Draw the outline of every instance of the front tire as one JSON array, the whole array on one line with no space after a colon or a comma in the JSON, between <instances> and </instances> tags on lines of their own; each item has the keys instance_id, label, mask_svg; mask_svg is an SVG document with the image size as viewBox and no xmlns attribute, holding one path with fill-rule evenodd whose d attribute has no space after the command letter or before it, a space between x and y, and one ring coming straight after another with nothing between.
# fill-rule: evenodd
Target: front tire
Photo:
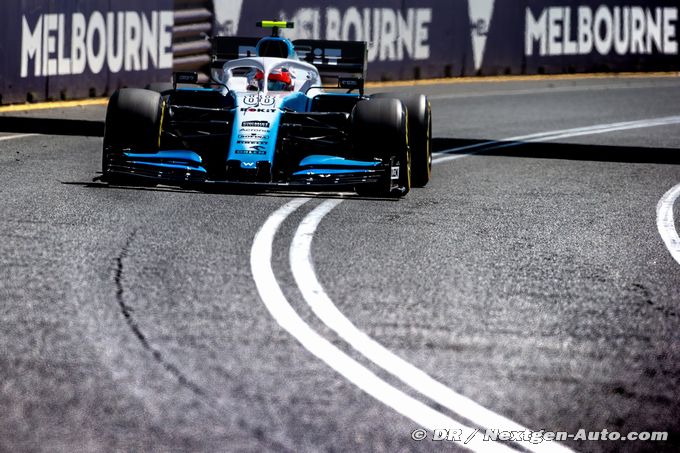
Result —
<instances>
[{"instance_id":1,"label":"front tire","mask_svg":"<svg viewBox=\"0 0 680 453\"><path fill-rule=\"evenodd\" d=\"M432 155L431 148L432 127L431 110L430 102L426 96L421 94L408 94L404 95L395 93L377 93L372 95L370 99L397 99L401 101L406 108L408 116L409 136L409 144L411 149L412 171L412 183L413 187L423 187L427 185L431 176Z\"/></svg>"},{"instance_id":2,"label":"front tire","mask_svg":"<svg viewBox=\"0 0 680 453\"><path fill-rule=\"evenodd\" d=\"M157 92L142 89L130 88L124 88L114 92L109 101L107 109L102 158L102 172L105 180L111 181L122 182L122 178L113 176L109 168L112 153L116 153L128 148L135 152L145 152L150 153L157 152L159 147L162 115L162 108L161 95Z\"/></svg>"},{"instance_id":3,"label":"front tire","mask_svg":"<svg viewBox=\"0 0 680 453\"><path fill-rule=\"evenodd\" d=\"M393 180L391 175L387 181L375 187L358 186L356 191L360 194L391 196L402 196L407 194L411 187L411 155L408 142L408 123L406 111L402 103L395 99L377 99L358 102L351 113L354 147L357 153L357 158L365 160L369 157L377 157L393 166L398 168L398 176ZM397 187L393 187L394 180Z\"/></svg>"}]
</instances>

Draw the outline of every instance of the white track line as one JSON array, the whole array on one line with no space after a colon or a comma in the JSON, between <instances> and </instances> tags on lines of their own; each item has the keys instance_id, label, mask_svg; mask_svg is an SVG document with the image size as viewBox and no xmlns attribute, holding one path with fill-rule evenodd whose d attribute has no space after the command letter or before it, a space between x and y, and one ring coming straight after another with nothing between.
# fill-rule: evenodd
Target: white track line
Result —
<instances>
[{"instance_id":1,"label":"white track line","mask_svg":"<svg viewBox=\"0 0 680 453\"><path fill-rule=\"evenodd\" d=\"M462 430L464 436L472 434L475 430L462 424L409 396L380 378L371 371L350 357L311 328L295 311L285 297L274 275L271 263L273 240L280 226L292 213L310 199L302 198L287 203L272 214L258 232L255 237L251 251L251 269L259 294L267 309L280 326L294 337L309 351L359 388L420 426L431 430L446 428ZM482 435L475 435L467 445L456 444L476 452L494 451L499 452L510 452L515 451L502 444L482 441Z\"/></svg>"},{"instance_id":2,"label":"white track line","mask_svg":"<svg viewBox=\"0 0 680 453\"><path fill-rule=\"evenodd\" d=\"M466 157L470 156L475 154L475 152L468 152L470 153L452 154L446 155L439 157L433 159L432 162L433 165L441 163ZM466 148L468 147L464 147L462 148ZM449 150L452 151L454 150Z\"/></svg>"},{"instance_id":3,"label":"white track line","mask_svg":"<svg viewBox=\"0 0 680 453\"><path fill-rule=\"evenodd\" d=\"M312 240L319 224L328 213L343 201L335 199L323 202L307 215L298 227L290 247L290 265L296 282L305 300L318 318L361 354L423 395L479 426L506 431L528 431L525 427L487 409L470 399L454 391L405 360L390 351L359 329L341 313L324 290L316 275L311 254ZM538 452L565 452L570 450L554 442L543 444L533 444L529 442L518 442L529 451Z\"/></svg>"},{"instance_id":4,"label":"white track line","mask_svg":"<svg viewBox=\"0 0 680 453\"><path fill-rule=\"evenodd\" d=\"M628 122L605 124L598 125L586 128L580 128L561 131L557 131L553 134L548 136L524 139L520 138L515 140L527 142L539 142L552 141L565 138L588 135L592 135L624 130L652 127L676 124L680 123L680 116L667 117L641 120Z\"/></svg>"},{"instance_id":5,"label":"white track line","mask_svg":"<svg viewBox=\"0 0 680 453\"><path fill-rule=\"evenodd\" d=\"M680 264L680 238L675 227L673 209L675 201L680 197L680 183L665 193L659 201L657 205L657 227L663 241L673 258Z\"/></svg>"},{"instance_id":6,"label":"white track line","mask_svg":"<svg viewBox=\"0 0 680 453\"><path fill-rule=\"evenodd\" d=\"M299 226L290 247L290 264L296 282L305 300L318 318L361 354L420 393L465 418L480 426L512 431L527 429L508 419L485 408L434 379L421 370L396 355L361 331L339 311L318 281L311 256L311 244L317 228L322 219L333 209L340 204L343 200L330 200L321 204L306 216ZM680 116L604 124L510 137L502 141L492 141L457 148L449 151L457 152L474 149L490 149L534 141L548 141L575 136L597 134L613 131L680 123ZM565 447L554 443L543 445L524 442L522 446L531 451L571 451ZM470 156L470 152L441 156L435 159L434 164Z\"/></svg>"},{"instance_id":7,"label":"white track line","mask_svg":"<svg viewBox=\"0 0 680 453\"><path fill-rule=\"evenodd\" d=\"M0 137L0 141L22 138L27 137L38 135L39 134L34 134L30 133L32 134L22 134L6 136L2 136Z\"/></svg>"},{"instance_id":8,"label":"white track line","mask_svg":"<svg viewBox=\"0 0 680 453\"><path fill-rule=\"evenodd\" d=\"M306 301L318 318L339 335L361 354L417 391L452 411L480 426L505 430L525 430L522 426L481 406L468 398L455 392L388 350L353 325L335 306L318 281L311 257L311 245L315 231L324 217L343 200L330 200L321 204L308 215L298 227L290 249L290 262L294 277ZM429 430L445 427L470 430L449 417L410 397L381 379L329 342L302 320L286 299L273 273L271 259L274 236L283 221L309 199L299 199L288 203L271 215L256 235L251 252L251 267L259 294L268 309L277 322L312 353L370 395ZM605 124L511 137L501 141L490 141L457 148L439 153L440 157L433 160L433 164L465 157L474 153L442 155L440 154L475 149L487 149L518 145L523 142L544 141L623 130L680 123L680 116ZM680 262L679 255L680 243L672 221L672 206L680 191L678 185L663 197L657 209L659 219L664 218L664 232L668 232L668 204L674 236L664 236L660 222L659 230L674 258ZM522 446L531 451L572 451L556 443L543 445L521 442ZM468 449L491 452L492 447L508 450L506 446L477 442L476 435ZM671 243L678 249L670 249Z\"/></svg>"},{"instance_id":9,"label":"white track line","mask_svg":"<svg viewBox=\"0 0 680 453\"><path fill-rule=\"evenodd\" d=\"M680 123L680 116L665 117L622 122L601 124L591 126L558 130L511 137L500 140L492 140L470 145L455 148L434 153L437 157L432 162L437 163L459 158L455 154L448 156L442 155L474 149L481 150L489 150L517 146L527 143L544 142L554 141L560 139L568 138L587 135L593 135L617 131L633 129L669 125Z\"/></svg>"}]
</instances>

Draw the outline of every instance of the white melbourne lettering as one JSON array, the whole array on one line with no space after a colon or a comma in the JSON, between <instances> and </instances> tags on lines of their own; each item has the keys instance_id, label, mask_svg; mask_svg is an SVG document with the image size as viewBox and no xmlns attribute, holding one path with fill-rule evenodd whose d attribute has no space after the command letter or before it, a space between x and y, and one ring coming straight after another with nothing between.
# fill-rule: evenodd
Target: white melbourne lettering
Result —
<instances>
[{"instance_id":1,"label":"white melbourne lettering","mask_svg":"<svg viewBox=\"0 0 680 453\"><path fill-rule=\"evenodd\" d=\"M538 10L527 7L525 11L525 56L533 56L537 50L539 56L588 55L594 51L601 55L608 55L612 53L619 55L651 54L678 55L678 6L659 7L627 6L613 6L601 5L595 9L588 6L580 6L576 8L569 6L552 6Z\"/></svg>"},{"instance_id":2,"label":"white melbourne lettering","mask_svg":"<svg viewBox=\"0 0 680 453\"><path fill-rule=\"evenodd\" d=\"M81 74L87 69L97 75L106 67L110 72L146 70L152 68L172 68L172 26L174 22L173 11L153 11L148 14L135 11L102 12L94 11L87 17L79 12L71 14L45 14L34 17L23 15L22 19L20 76L24 78L30 76L74 75Z\"/></svg>"},{"instance_id":3,"label":"white melbourne lettering","mask_svg":"<svg viewBox=\"0 0 680 453\"><path fill-rule=\"evenodd\" d=\"M306 38L317 39L366 41L370 43L368 53L368 61L401 61L406 59L423 60L430 58L429 29L432 18L432 8L408 8L404 9L380 8L362 8L350 7L344 10L334 7L323 8L301 8L289 16L282 10L279 15L282 19L295 21L295 28L283 30L282 34L290 39ZM326 50L325 58L331 58ZM325 30L321 27L322 23L326 25Z\"/></svg>"}]
</instances>

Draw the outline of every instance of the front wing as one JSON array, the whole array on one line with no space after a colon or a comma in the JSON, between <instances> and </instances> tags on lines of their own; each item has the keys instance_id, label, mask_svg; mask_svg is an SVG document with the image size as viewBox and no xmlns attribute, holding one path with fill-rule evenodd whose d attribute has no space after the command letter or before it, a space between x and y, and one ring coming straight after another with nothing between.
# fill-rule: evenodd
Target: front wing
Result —
<instances>
[{"instance_id":1,"label":"front wing","mask_svg":"<svg viewBox=\"0 0 680 453\"><path fill-rule=\"evenodd\" d=\"M110 152L105 163L106 169L101 180L113 183L126 179L133 179L151 183L184 186L196 186L249 187L255 190L279 189L310 190L329 190L352 189L358 186L384 184L392 189L398 189L396 182L399 177L399 166L395 162L367 161L359 161L336 156L314 155L303 158L289 177L282 181L272 181L258 177L257 172L263 169L253 169L252 177L240 177L211 178L203 165L201 156L191 151L178 150L162 151L155 153L135 153L130 150L124 150L118 153ZM268 165L264 170L269 171Z\"/></svg>"}]
</instances>

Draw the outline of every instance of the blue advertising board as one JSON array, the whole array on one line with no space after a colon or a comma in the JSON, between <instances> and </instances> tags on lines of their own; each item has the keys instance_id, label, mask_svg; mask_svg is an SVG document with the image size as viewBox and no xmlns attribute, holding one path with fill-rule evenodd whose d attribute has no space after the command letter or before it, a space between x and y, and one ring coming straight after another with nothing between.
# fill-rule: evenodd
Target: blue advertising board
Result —
<instances>
[{"instance_id":1,"label":"blue advertising board","mask_svg":"<svg viewBox=\"0 0 680 453\"><path fill-rule=\"evenodd\" d=\"M214 0L217 33L229 35L258 36L263 32L255 28L255 22L264 18L292 20L296 27L283 33L289 37L300 38L365 40L369 42L369 79L380 80L469 75L526 74L600 71L676 70L680 68L678 11L680 6L676 0L625 1L619 0L381 0L371 2L355 0L315 1L295 0L285 2L266 0L244 2L240 0Z\"/></svg>"},{"instance_id":2,"label":"blue advertising board","mask_svg":"<svg viewBox=\"0 0 680 453\"><path fill-rule=\"evenodd\" d=\"M65 99L107 94L119 86L143 85L155 80L169 80L172 68L172 41L173 9L171 0L155 0L147 3L130 0L66 0L48 2L39 0L9 0L3 5L6 27L1 31L0 50L3 65L0 71L0 93L3 103L45 99Z\"/></svg>"},{"instance_id":3,"label":"blue advertising board","mask_svg":"<svg viewBox=\"0 0 680 453\"><path fill-rule=\"evenodd\" d=\"M387 80L442 76L445 67L453 74L460 72L463 64L462 57L465 53L463 35L466 25L465 19L452 14L454 9L449 1L441 0L420 1L414 0L383 0L372 2L362 2L354 0L339 0L331 2L314 2L294 1L282 3L277 1L239 2L224 2L217 0L215 6L218 33L247 36L259 36L263 31L256 28L255 23L262 18L263 11L269 11L268 17L295 22L295 28L283 31L282 35L294 39L361 40L368 42L369 78Z\"/></svg>"},{"instance_id":4,"label":"blue advertising board","mask_svg":"<svg viewBox=\"0 0 680 453\"><path fill-rule=\"evenodd\" d=\"M229 36L262 36L263 31L254 25L261 19L279 19L295 21L295 28L283 31L284 35L294 39L361 40L368 42L368 80L392 80L473 75L524 74L576 72L675 71L680 70L680 5L677 0L439 0L289 0L213 0L212 6L204 9L214 16L214 33ZM8 0L2 4L6 25L0 32L0 104L30 100L76 98L107 94L121 86L144 86L150 82L169 80L173 62L173 0L157 0L142 2L132 0Z\"/></svg>"}]
</instances>

